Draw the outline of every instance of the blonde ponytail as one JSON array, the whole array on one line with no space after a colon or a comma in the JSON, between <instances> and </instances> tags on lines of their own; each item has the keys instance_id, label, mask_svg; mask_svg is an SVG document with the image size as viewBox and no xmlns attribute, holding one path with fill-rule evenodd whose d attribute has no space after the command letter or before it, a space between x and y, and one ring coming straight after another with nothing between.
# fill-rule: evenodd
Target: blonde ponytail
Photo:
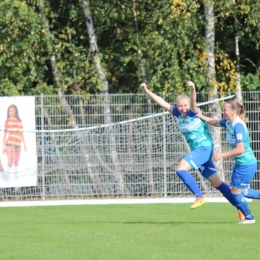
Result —
<instances>
[{"instance_id":1,"label":"blonde ponytail","mask_svg":"<svg viewBox=\"0 0 260 260\"><path fill-rule=\"evenodd\" d=\"M246 116L245 112L245 108L243 104L238 102L237 100L229 100L231 101L226 101L227 104L229 104L231 109L236 111L238 116L246 123L248 122L248 118Z\"/></svg>"}]
</instances>

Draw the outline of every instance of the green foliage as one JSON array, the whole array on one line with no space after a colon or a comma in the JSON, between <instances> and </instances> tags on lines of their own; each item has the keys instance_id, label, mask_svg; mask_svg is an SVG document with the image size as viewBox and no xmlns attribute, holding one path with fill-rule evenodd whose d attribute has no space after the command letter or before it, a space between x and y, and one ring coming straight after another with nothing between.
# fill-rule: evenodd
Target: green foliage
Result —
<instances>
[{"instance_id":1,"label":"green foliage","mask_svg":"<svg viewBox=\"0 0 260 260\"><path fill-rule=\"evenodd\" d=\"M260 89L260 76L258 75L256 75L249 73L245 75L243 73L241 76L241 84L244 91L249 90L249 91L251 90L255 90Z\"/></svg>"},{"instance_id":2,"label":"green foliage","mask_svg":"<svg viewBox=\"0 0 260 260\"><path fill-rule=\"evenodd\" d=\"M154 1L150 0L134 0L116 1L95 0L89 1L99 50L99 57L109 83L109 89L111 93L139 91L139 84L146 79L151 89L158 92L186 92L185 85L188 80L193 80L202 92L207 86L205 74L207 56L204 35L205 22L203 1L173 0ZM34 0L1 0L0 5L0 24L1 28L0 39L0 95L50 94L57 93L57 88L62 88L64 93L97 93L101 91L101 83L90 53L89 38L86 27L81 0L68 1L64 0L44 0L43 11L39 7L40 1ZM214 3L216 21L216 73L220 91L225 91L227 87L234 87L234 74L236 57L234 47L234 20L235 18L239 38L241 71L246 79L259 74L260 17L259 19L260 2L256 0L238 0L234 2L221 0ZM60 82L59 86L55 85L50 60L50 55L55 55ZM47 23L49 31L45 28Z\"/></svg>"},{"instance_id":3,"label":"green foliage","mask_svg":"<svg viewBox=\"0 0 260 260\"><path fill-rule=\"evenodd\" d=\"M237 34L239 42L239 58L241 74L241 79L248 74L248 78L252 78L254 73L256 78L259 73L256 68L259 68L259 54L260 32L260 19L259 15L260 7L260 2L256 0L237 0L235 1L215 1L215 6L216 24L217 22L216 30L217 48L219 52L227 54L229 62L236 62L236 53L234 47L234 38ZM224 80L228 83L228 79L224 76ZM245 84L241 84L243 89L244 89ZM234 87L234 79L232 84Z\"/></svg>"},{"instance_id":4,"label":"green foliage","mask_svg":"<svg viewBox=\"0 0 260 260\"><path fill-rule=\"evenodd\" d=\"M65 1L60 1L59 6L57 1L55 1L56 5L52 6L46 4L42 12L39 9L38 3L33 1L15 1L10 1L6 0L0 3L0 22L4 28L1 33L1 40L0 51L2 55L0 57L1 74L0 85L0 94L5 95L12 95L35 94L41 93L50 94L57 93L57 88L61 87L65 92L70 93L79 92L93 89L94 93L98 91L98 77L86 47L88 43L83 15L82 8L78 1L76 7L72 4L67 5ZM50 56L53 54L56 58L59 78L61 86L55 86L50 64ZM76 11L74 10L77 6L77 13L81 15L80 24L75 23ZM83 28L80 32L75 31L78 26ZM46 23L48 23L50 33L46 28ZM41 17L46 17L45 22ZM91 85L87 88L87 84Z\"/></svg>"},{"instance_id":5,"label":"green foliage","mask_svg":"<svg viewBox=\"0 0 260 260\"><path fill-rule=\"evenodd\" d=\"M203 20L195 19L200 10L200 6L196 4L189 6L187 1L156 2L156 6L143 6L142 15L141 20L145 28L143 32L143 36L140 40L144 57L148 71L148 80L152 88L156 91L162 90L165 92L181 92L185 91L185 83L189 80L194 80L199 88L205 84L205 80L200 76L204 75L205 70L204 66L199 57L203 55L204 42L203 38L199 37L201 29L203 28ZM160 11L153 14L155 9Z\"/></svg>"},{"instance_id":6,"label":"green foliage","mask_svg":"<svg viewBox=\"0 0 260 260\"><path fill-rule=\"evenodd\" d=\"M44 70L45 70L44 65L46 58L42 50L44 49L42 29L40 25L39 20L32 7L28 6L25 1L11 1L5 0L0 2L0 22L3 27L1 31L0 58L0 64L1 68L0 73L0 93L3 95L19 95L23 93L27 93L29 91L38 75L41 75Z\"/></svg>"}]
</instances>

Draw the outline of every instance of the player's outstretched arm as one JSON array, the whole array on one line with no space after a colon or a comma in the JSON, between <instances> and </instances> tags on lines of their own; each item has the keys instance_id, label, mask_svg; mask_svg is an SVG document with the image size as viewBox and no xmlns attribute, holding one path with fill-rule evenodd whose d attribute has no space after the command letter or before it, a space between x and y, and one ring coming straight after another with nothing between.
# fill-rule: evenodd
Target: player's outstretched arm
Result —
<instances>
[{"instance_id":1,"label":"player's outstretched arm","mask_svg":"<svg viewBox=\"0 0 260 260\"><path fill-rule=\"evenodd\" d=\"M196 115L204 121L208 123L213 126L217 127L221 127L220 123L219 125L219 120L214 118L212 118L205 116L201 113L199 113Z\"/></svg>"},{"instance_id":2,"label":"player's outstretched arm","mask_svg":"<svg viewBox=\"0 0 260 260\"><path fill-rule=\"evenodd\" d=\"M167 102L162 98L150 91L147 87L146 83L142 83L140 86L141 89L148 94L150 98L154 101L160 106L171 113L172 113L173 106Z\"/></svg>"},{"instance_id":3,"label":"player's outstretched arm","mask_svg":"<svg viewBox=\"0 0 260 260\"><path fill-rule=\"evenodd\" d=\"M194 82L190 81L187 84L187 86L191 89L191 93L190 97L191 101L190 105L191 111L193 111L195 113L199 113L200 111L197 106L196 97L196 91Z\"/></svg>"}]
</instances>

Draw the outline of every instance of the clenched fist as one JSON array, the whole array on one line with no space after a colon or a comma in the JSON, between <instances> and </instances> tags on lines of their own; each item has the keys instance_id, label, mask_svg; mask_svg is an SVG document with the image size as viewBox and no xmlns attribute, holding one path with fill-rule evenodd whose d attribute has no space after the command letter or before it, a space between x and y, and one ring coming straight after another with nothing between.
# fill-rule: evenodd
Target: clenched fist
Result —
<instances>
[{"instance_id":1,"label":"clenched fist","mask_svg":"<svg viewBox=\"0 0 260 260\"><path fill-rule=\"evenodd\" d=\"M140 87L142 90L146 90L147 88L147 87L146 83L142 83L140 86Z\"/></svg>"},{"instance_id":2,"label":"clenched fist","mask_svg":"<svg viewBox=\"0 0 260 260\"><path fill-rule=\"evenodd\" d=\"M196 88L195 87L195 84L191 81L190 80L187 84L187 86L191 88L192 89Z\"/></svg>"}]
</instances>

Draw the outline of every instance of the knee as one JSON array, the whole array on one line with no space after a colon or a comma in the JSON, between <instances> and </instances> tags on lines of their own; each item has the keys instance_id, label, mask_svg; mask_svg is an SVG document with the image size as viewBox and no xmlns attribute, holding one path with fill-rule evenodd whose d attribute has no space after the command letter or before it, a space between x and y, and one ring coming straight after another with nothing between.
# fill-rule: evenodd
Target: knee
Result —
<instances>
[{"instance_id":1,"label":"knee","mask_svg":"<svg viewBox=\"0 0 260 260\"><path fill-rule=\"evenodd\" d=\"M217 189L220 185L217 184L213 182L214 183L211 182L212 187Z\"/></svg>"},{"instance_id":2,"label":"knee","mask_svg":"<svg viewBox=\"0 0 260 260\"><path fill-rule=\"evenodd\" d=\"M207 178L208 180L214 188L217 188L221 186L223 182L222 181L217 173L216 174L212 174L211 176Z\"/></svg>"}]
</instances>

